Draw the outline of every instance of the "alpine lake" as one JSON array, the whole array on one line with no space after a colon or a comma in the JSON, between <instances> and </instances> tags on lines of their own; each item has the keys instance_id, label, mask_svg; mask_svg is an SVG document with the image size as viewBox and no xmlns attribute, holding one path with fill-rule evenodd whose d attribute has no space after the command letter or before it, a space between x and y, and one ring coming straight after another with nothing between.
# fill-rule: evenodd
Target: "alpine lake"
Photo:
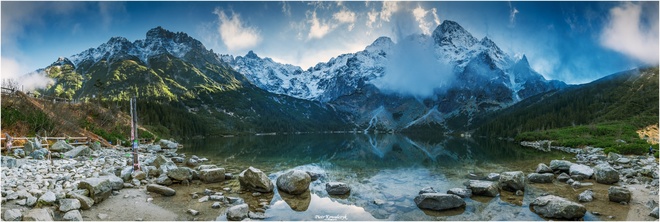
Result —
<instances>
[{"instance_id":1,"label":"alpine lake","mask_svg":"<svg viewBox=\"0 0 660 222\"><path fill-rule=\"evenodd\" d=\"M177 151L189 157L193 155L209 160L200 164L214 164L233 174L235 178L221 183L188 185L173 185L178 194L160 205L175 212L183 212L187 209L197 209L203 213L196 218L178 218L184 220L227 220L223 210L211 209L210 203L199 203L188 194L202 192L206 189L225 192L225 196L239 197L249 204L251 211L264 211L265 220L329 220L334 221L351 220L448 220L453 221L484 220L546 220L530 210L529 204L537 197L545 193L569 196L581 192L573 189L567 184L527 184L523 196L502 190L497 197L473 196L465 199L467 206L445 211L434 211L418 209L414 200L421 188L432 187L438 192L444 193L451 188L464 187L465 182L476 177L484 177L490 173L499 173L509 171L522 171L526 174L533 172L539 162L547 164L554 159L572 160L573 154L558 152L544 152L520 146L516 143L500 140L485 140L477 138L459 138L428 135L376 134L342 134L304 134L224 137L182 141L185 147ZM242 191L237 178L239 173L252 166L266 173L274 184L278 176L290 170L296 169L321 174L320 178L310 184L309 192L293 196L274 189L273 193L255 194L250 191ZM349 194L341 196L327 195L325 184L332 181L347 183L351 189ZM588 211L583 220L602 220ZM625 217L626 212L622 210L621 215Z\"/></svg>"}]
</instances>

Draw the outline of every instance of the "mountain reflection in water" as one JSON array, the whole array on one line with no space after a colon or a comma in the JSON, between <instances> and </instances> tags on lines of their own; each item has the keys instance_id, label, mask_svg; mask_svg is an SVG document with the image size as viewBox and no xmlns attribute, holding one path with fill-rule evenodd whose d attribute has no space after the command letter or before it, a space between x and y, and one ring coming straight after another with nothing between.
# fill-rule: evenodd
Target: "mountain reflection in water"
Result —
<instances>
[{"instance_id":1,"label":"mountain reflection in water","mask_svg":"<svg viewBox=\"0 0 660 222\"><path fill-rule=\"evenodd\" d=\"M450 188L461 187L471 173L484 175L488 173L515 170L531 171L541 162L547 163L561 154L540 152L503 141L488 141L427 135L409 136L397 134L305 134L301 135L251 136L184 141L186 147L181 152L208 158L210 163L226 168L229 172L237 174L251 165L267 173L273 182L282 174L293 169L315 172L323 176L310 184L310 192L296 196L286 195L276 190L266 214L269 220L433 220L440 218L446 220L543 220L529 210L529 203L535 194L531 192L516 202L498 197L492 198L466 198L467 207L441 212L419 210L413 200L421 188L432 186L436 191L444 193ZM347 183L351 188L350 194L343 197L329 196L325 190L325 182L337 181Z\"/></svg>"}]
</instances>

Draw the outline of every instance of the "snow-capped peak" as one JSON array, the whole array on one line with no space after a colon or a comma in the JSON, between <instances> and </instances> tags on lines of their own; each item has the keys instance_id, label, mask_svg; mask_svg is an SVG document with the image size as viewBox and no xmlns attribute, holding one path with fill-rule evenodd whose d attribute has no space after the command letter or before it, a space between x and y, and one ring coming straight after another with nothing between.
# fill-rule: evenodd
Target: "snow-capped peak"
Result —
<instances>
[{"instance_id":1,"label":"snow-capped peak","mask_svg":"<svg viewBox=\"0 0 660 222\"><path fill-rule=\"evenodd\" d=\"M435 29L432 35L437 44L442 45L451 45L460 48L469 48L479 41L474 37L466 30L456 22L448 20L446 20Z\"/></svg>"},{"instance_id":2,"label":"snow-capped peak","mask_svg":"<svg viewBox=\"0 0 660 222\"><path fill-rule=\"evenodd\" d=\"M383 37L385 36L381 37L380 37L377 39L371 44L365 48L366 51L370 51L371 52L380 50L383 51L387 51L391 48L394 43L389 37Z\"/></svg>"}]
</instances>

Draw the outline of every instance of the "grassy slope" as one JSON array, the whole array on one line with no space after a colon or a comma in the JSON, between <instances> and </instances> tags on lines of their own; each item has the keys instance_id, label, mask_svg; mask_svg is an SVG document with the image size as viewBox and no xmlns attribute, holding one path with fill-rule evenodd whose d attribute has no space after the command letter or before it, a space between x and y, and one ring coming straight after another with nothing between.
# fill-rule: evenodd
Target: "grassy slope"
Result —
<instances>
[{"instance_id":1,"label":"grassy slope","mask_svg":"<svg viewBox=\"0 0 660 222\"><path fill-rule=\"evenodd\" d=\"M556 141L555 144L575 147L590 146L604 147L611 151L626 153L644 153L649 146L645 140L640 139L636 132L641 128L658 123L658 67L643 69L638 72L634 70L612 75L585 85L574 86L562 91L549 93L544 95L538 95L504 110L494 113L486 123L480 127L477 133L483 135L514 137L518 140L542 140L547 139Z\"/></svg>"}]
</instances>

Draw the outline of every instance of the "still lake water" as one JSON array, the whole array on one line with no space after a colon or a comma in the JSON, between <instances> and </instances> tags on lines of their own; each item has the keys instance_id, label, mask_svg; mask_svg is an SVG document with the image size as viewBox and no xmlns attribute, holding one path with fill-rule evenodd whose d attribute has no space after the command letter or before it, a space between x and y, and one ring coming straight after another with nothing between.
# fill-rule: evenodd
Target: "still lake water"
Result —
<instances>
[{"instance_id":1,"label":"still lake water","mask_svg":"<svg viewBox=\"0 0 660 222\"><path fill-rule=\"evenodd\" d=\"M532 173L538 163L549 164L550 160L564 157L571 158L570 154L541 152L504 141L481 141L477 139L452 138L433 136L409 136L397 134L305 134L299 135L250 136L183 141L186 147L179 152L209 158L208 164L215 164L236 175L251 165L265 172L274 183L278 176L292 169L306 170L322 174L321 178L310 185L310 192L299 196L290 196L276 191L270 200L270 207L266 210L267 220L544 220L529 210L529 203L543 191L530 187L522 198L503 191L501 196L493 198L475 197L465 199L467 204L465 208L440 212L420 210L413 201L419 190L430 186L439 192L445 193L449 188L464 187L468 174L486 175L491 172L520 170L526 173ZM347 183L352 189L350 194L342 197L330 196L325 192L325 182L336 181ZM253 210L257 201L247 200ZM595 219L588 214L584 220Z\"/></svg>"}]
</instances>

